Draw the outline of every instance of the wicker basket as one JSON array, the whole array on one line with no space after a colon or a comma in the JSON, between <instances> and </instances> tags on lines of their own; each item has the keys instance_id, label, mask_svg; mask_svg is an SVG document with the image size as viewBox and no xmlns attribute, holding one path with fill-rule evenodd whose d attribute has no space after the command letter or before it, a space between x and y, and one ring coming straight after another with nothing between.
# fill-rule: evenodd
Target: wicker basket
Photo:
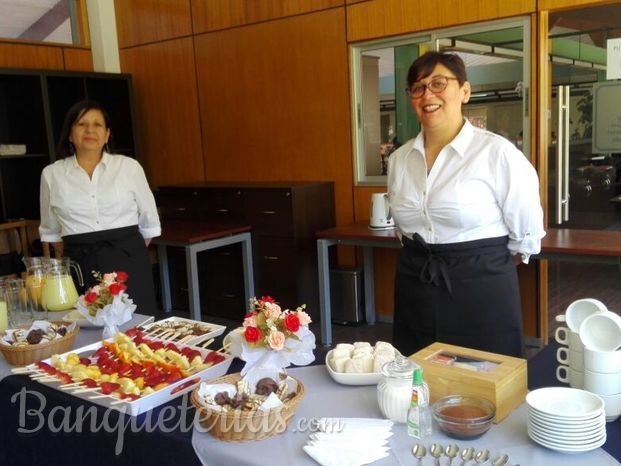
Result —
<instances>
[{"instance_id":1,"label":"wicker basket","mask_svg":"<svg viewBox=\"0 0 621 466\"><path fill-rule=\"evenodd\" d=\"M300 380L296 379L298 386L297 392L294 397L284 402L284 406L266 411L257 410L249 411L233 410L226 412L212 409L202 404L198 397L198 389L194 389L191 399L198 412L201 427L215 437L227 441L249 441L260 440L281 434L286 430L287 426L294 415L297 405L304 395L304 387ZM235 373L208 381L210 384L227 383L235 384L241 378L239 373Z\"/></svg>"},{"instance_id":2,"label":"wicker basket","mask_svg":"<svg viewBox=\"0 0 621 466\"><path fill-rule=\"evenodd\" d=\"M73 331L69 332L64 336L45 343L33 345L21 346L12 346L0 344L0 351L11 365L18 366L23 366L48 358L54 354L59 354L64 353L72 349L76 337L79 332L79 326L76 325ZM54 322L58 324L66 325L66 322Z\"/></svg>"}]
</instances>

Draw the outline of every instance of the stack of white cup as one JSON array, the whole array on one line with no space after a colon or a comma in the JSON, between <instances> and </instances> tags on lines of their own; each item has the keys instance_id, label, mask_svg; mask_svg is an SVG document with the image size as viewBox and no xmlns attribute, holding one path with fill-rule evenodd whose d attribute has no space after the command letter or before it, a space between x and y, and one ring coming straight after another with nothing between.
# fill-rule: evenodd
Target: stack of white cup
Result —
<instances>
[{"instance_id":1,"label":"stack of white cup","mask_svg":"<svg viewBox=\"0 0 621 466\"><path fill-rule=\"evenodd\" d=\"M584 389L601 396L605 403L606 420L610 422L616 420L621 414L621 317L615 313L606 311L606 312L592 315L583 320L579 330L580 339L584 346Z\"/></svg>"},{"instance_id":2,"label":"stack of white cup","mask_svg":"<svg viewBox=\"0 0 621 466\"><path fill-rule=\"evenodd\" d=\"M579 332L582 322L592 315L607 312L606 306L598 300L590 298L586 298L575 301L569 305L564 315L557 316L555 320L567 323L567 327L560 327L556 329L555 338L558 343L566 346L560 347L557 351L557 360L562 364L557 367L556 374L558 380L562 382L567 383L573 388L583 389L584 385L584 351L585 347L580 337Z\"/></svg>"}]
</instances>

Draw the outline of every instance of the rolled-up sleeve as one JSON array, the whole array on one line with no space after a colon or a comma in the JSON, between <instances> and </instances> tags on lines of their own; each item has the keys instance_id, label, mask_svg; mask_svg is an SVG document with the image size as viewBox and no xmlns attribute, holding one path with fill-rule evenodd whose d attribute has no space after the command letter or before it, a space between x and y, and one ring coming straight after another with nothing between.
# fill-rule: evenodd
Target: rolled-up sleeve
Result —
<instances>
[{"instance_id":1,"label":"rolled-up sleeve","mask_svg":"<svg viewBox=\"0 0 621 466\"><path fill-rule=\"evenodd\" d=\"M156 237L161 235L161 227L157 208L153 194L150 188L143 169L141 165L136 160L133 180L136 184L135 194L138 211L139 222L138 224L141 235L146 239Z\"/></svg>"},{"instance_id":2,"label":"rolled-up sleeve","mask_svg":"<svg viewBox=\"0 0 621 466\"><path fill-rule=\"evenodd\" d=\"M539 181L535 169L521 152L507 144L500 155L498 168L497 185L500 206L503 214L503 219L509 231L509 240L508 247L512 254L521 254L523 263L528 263L530 255L539 253L541 249L541 240L545 235L543 224L543 212L539 192Z\"/></svg>"},{"instance_id":3,"label":"rolled-up sleeve","mask_svg":"<svg viewBox=\"0 0 621 466\"><path fill-rule=\"evenodd\" d=\"M39 228L39 235L42 242L57 242L61 241L61 226L51 206L51 168L48 167L42 171L40 186L40 214L41 220Z\"/></svg>"}]
</instances>

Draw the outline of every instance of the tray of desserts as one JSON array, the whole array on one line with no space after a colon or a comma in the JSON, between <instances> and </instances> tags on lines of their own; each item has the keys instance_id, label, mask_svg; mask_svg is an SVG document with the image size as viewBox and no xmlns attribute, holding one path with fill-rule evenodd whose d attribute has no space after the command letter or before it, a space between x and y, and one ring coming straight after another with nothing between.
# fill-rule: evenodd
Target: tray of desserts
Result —
<instances>
[{"instance_id":1,"label":"tray of desserts","mask_svg":"<svg viewBox=\"0 0 621 466\"><path fill-rule=\"evenodd\" d=\"M194 389L200 382L225 375L233 358L227 354L185 344L179 344L147 337L140 329L133 328L124 333L118 332L114 338L98 342L36 362L12 372L27 374L34 380L82 399L135 416L161 405Z\"/></svg>"},{"instance_id":2,"label":"tray of desserts","mask_svg":"<svg viewBox=\"0 0 621 466\"><path fill-rule=\"evenodd\" d=\"M166 319L160 320L147 325L142 326L142 330L147 336L182 344L191 345L198 345L209 339L219 336L225 331L226 327L221 325L178 317L171 317Z\"/></svg>"}]
</instances>

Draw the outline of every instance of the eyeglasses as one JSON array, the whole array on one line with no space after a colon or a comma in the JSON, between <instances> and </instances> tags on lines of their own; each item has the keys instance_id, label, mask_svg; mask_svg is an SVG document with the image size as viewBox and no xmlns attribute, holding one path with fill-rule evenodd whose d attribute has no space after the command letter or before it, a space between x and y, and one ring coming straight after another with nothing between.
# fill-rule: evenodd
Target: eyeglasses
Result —
<instances>
[{"instance_id":1,"label":"eyeglasses","mask_svg":"<svg viewBox=\"0 0 621 466\"><path fill-rule=\"evenodd\" d=\"M446 89L450 80L458 80L458 78L453 77L441 76L437 76L430 81L426 84L422 83L415 83L410 87L405 89L407 95L411 98L419 98L423 96L426 89L429 89L432 93L436 94L440 93Z\"/></svg>"}]
</instances>

